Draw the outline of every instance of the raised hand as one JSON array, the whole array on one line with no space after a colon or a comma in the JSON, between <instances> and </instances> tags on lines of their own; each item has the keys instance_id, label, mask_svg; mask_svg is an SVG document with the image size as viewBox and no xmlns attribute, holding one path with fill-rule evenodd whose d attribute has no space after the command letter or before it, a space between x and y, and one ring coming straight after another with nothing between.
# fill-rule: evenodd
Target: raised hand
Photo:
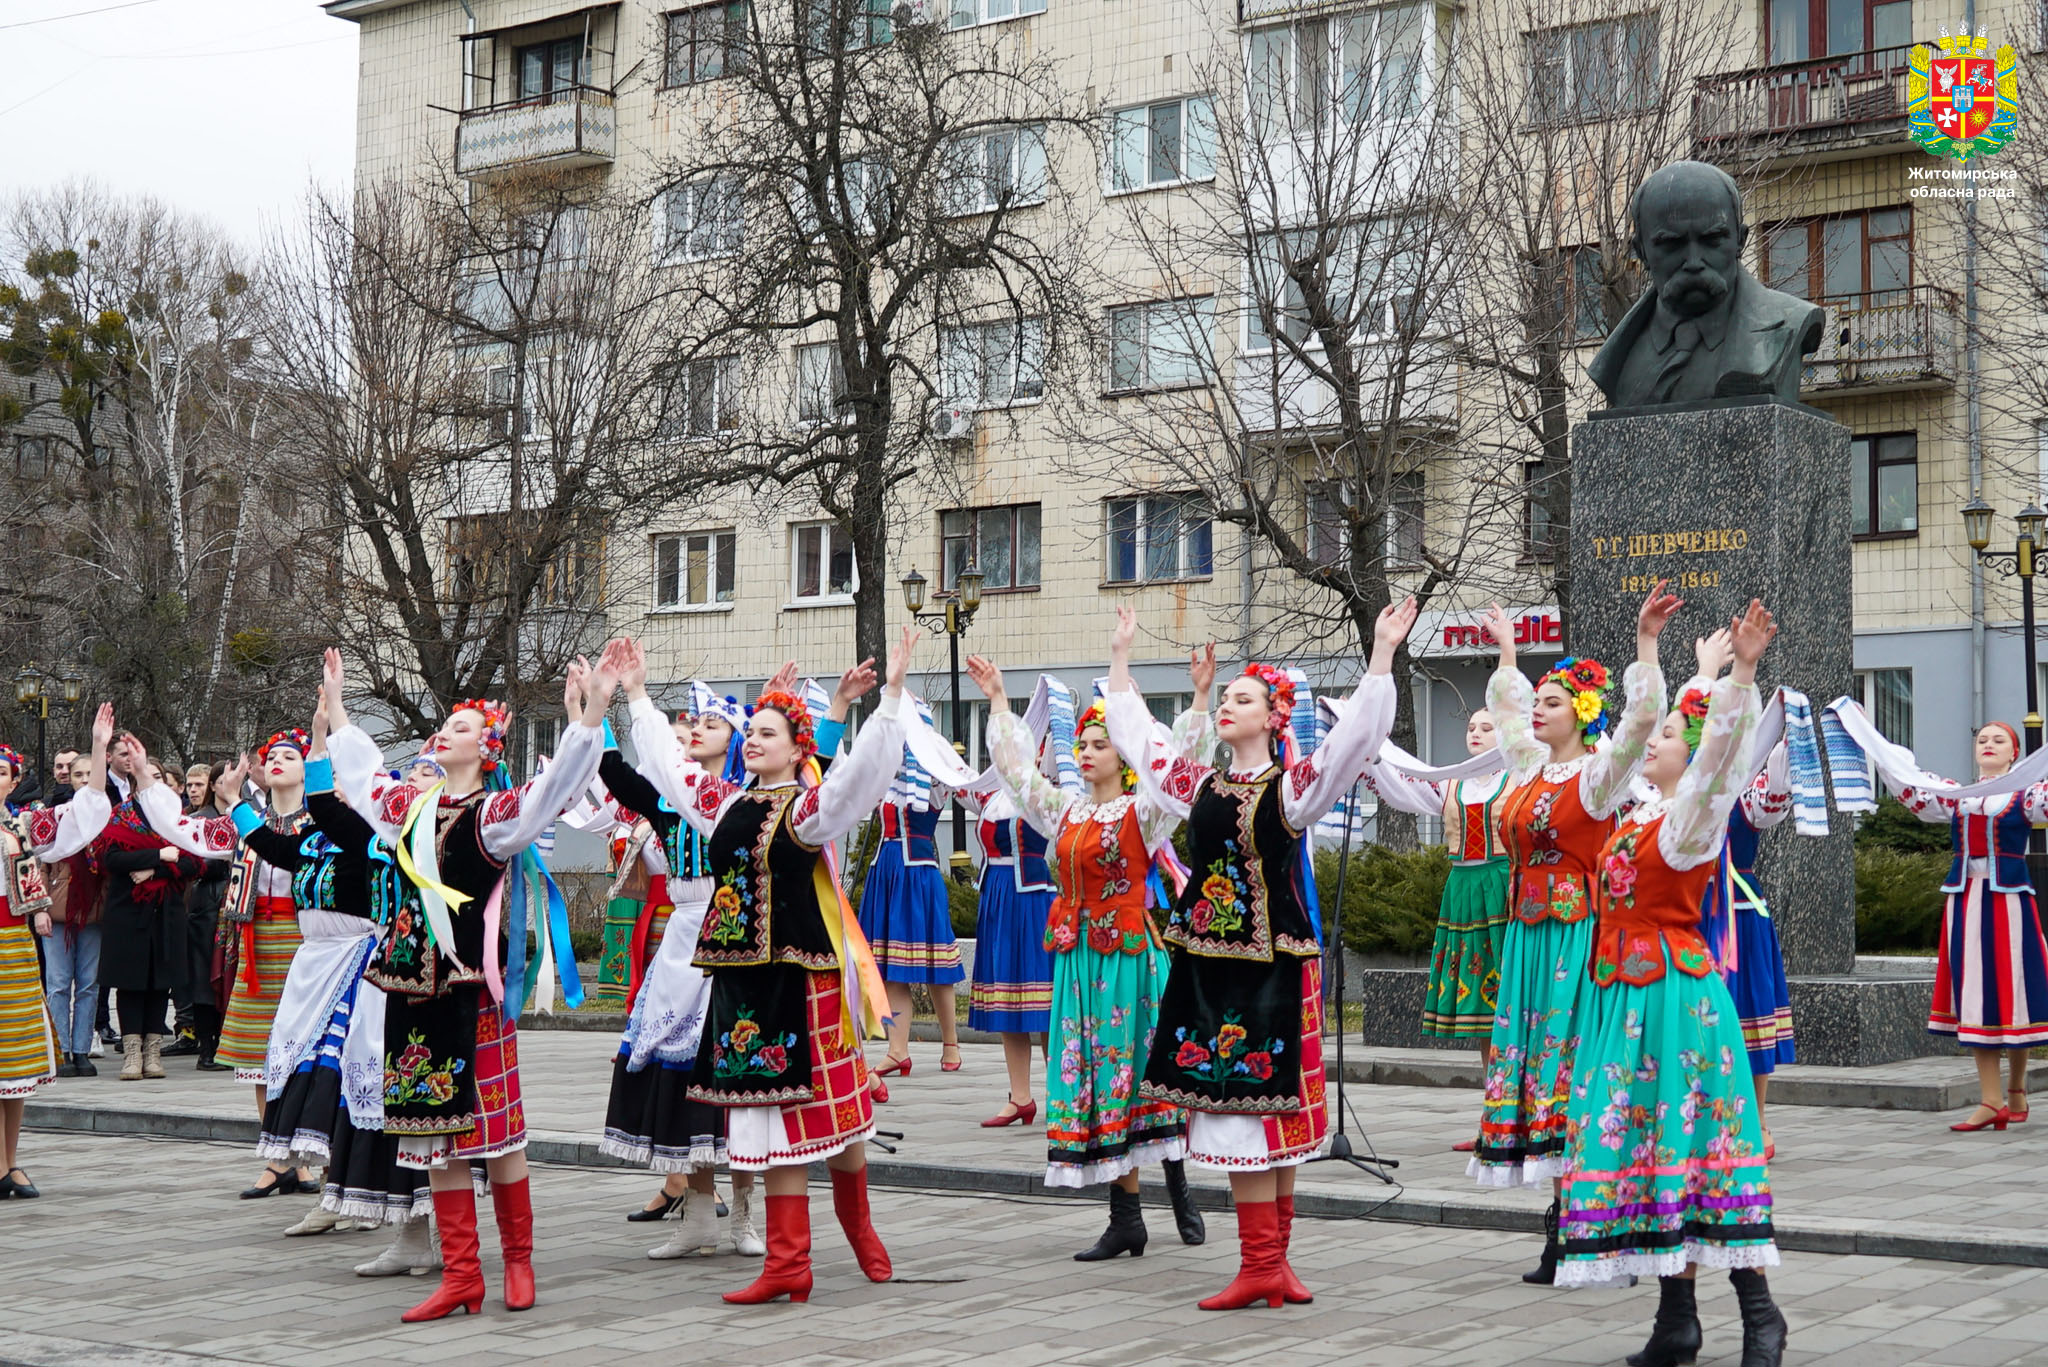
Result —
<instances>
[{"instance_id":1,"label":"raised hand","mask_svg":"<svg viewBox=\"0 0 2048 1367\"><path fill-rule=\"evenodd\" d=\"M114 709L112 703L102 703L96 711L91 731L92 749L95 756L103 759L116 729Z\"/></svg>"},{"instance_id":2,"label":"raised hand","mask_svg":"<svg viewBox=\"0 0 2048 1367\"><path fill-rule=\"evenodd\" d=\"M589 682L590 668L587 659L579 655L567 668L564 683L564 708L567 722L572 725L582 724L586 708L585 693Z\"/></svg>"},{"instance_id":3,"label":"raised hand","mask_svg":"<svg viewBox=\"0 0 2048 1367\"><path fill-rule=\"evenodd\" d=\"M129 767L128 777L133 788L138 792L155 785L155 780L149 769L147 752L141 741L132 735L118 743L117 750Z\"/></svg>"},{"instance_id":4,"label":"raised hand","mask_svg":"<svg viewBox=\"0 0 2048 1367\"><path fill-rule=\"evenodd\" d=\"M1709 680L1717 679L1734 658L1732 646L1731 628L1724 627L1706 636L1696 638L1695 647L1697 668L1700 675Z\"/></svg>"},{"instance_id":5,"label":"raised hand","mask_svg":"<svg viewBox=\"0 0 2048 1367\"><path fill-rule=\"evenodd\" d=\"M309 760L326 757L327 752L328 722L326 706L326 686L324 681L316 696L316 705L309 728L310 748L305 758Z\"/></svg>"},{"instance_id":6,"label":"raised hand","mask_svg":"<svg viewBox=\"0 0 2048 1367\"><path fill-rule=\"evenodd\" d=\"M324 652L322 695L329 731L338 731L350 725L343 700L345 683L342 658L338 649L330 647Z\"/></svg>"},{"instance_id":7,"label":"raised hand","mask_svg":"<svg viewBox=\"0 0 2048 1367\"><path fill-rule=\"evenodd\" d=\"M768 681L763 691L794 694L799 681L798 665L794 660L785 662Z\"/></svg>"},{"instance_id":8,"label":"raised hand","mask_svg":"<svg viewBox=\"0 0 2048 1367\"><path fill-rule=\"evenodd\" d=\"M965 668L970 677L990 703L992 711L1007 710L1007 700L1001 672L991 661L981 655L970 655L965 662Z\"/></svg>"},{"instance_id":9,"label":"raised hand","mask_svg":"<svg viewBox=\"0 0 2048 1367\"><path fill-rule=\"evenodd\" d=\"M905 627L898 642L889 652L885 679L888 693L895 695L900 695L912 661L920 633L917 627Z\"/></svg>"},{"instance_id":10,"label":"raised hand","mask_svg":"<svg viewBox=\"0 0 2048 1367\"><path fill-rule=\"evenodd\" d=\"M1668 580L1659 579L1639 609L1637 640L1639 662L1654 665L1657 661L1655 646L1658 637L1671 618L1683 605L1683 600L1667 592Z\"/></svg>"},{"instance_id":11,"label":"raised hand","mask_svg":"<svg viewBox=\"0 0 2048 1367\"><path fill-rule=\"evenodd\" d=\"M242 790L250 769L249 755L242 753L234 764L228 766L215 781L213 793L217 805L224 811L230 810L242 800Z\"/></svg>"},{"instance_id":12,"label":"raised hand","mask_svg":"<svg viewBox=\"0 0 2048 1367\"><path fill-rule=\"evenodd\" d=\"M1735 663L1733 675L1739 682L1753 682L1756 664L1776 634L1777 626L1773 615L1756 599L1752 599L1746 611L1732 622L1729 630Z\"/></svg>"},{"instance_id":13,"label":"raised hand","mask_svg":"<svg viewBox=\"0 0 2048 1367\"><path fill-rule=\"evenodd\" d=\"M591 671L587 681L588 710L586 717L589 725L596 726L601 724L612 703L613 696L618 687L620 671L616 648L619 643L616 639L607 644L598 663Z\"/></svg>"},{"instance_id":14,"label":"raised hand","mask_svg":"<svg viewBox=\"0 0 2048 1367\"><path fill-rule=\"evenodd\" d=\"M857 700L875 687L878 681L873 658L869 657L843 672L834 693L834 703L850 703Z\"/></svg>"},{"instance_id":15,"label":"raised hand","mask_svg":"<svg viewBox=\"0 0 2048 1367\"><path fill-rule=\"evenodd\" d=\"M1396 652L1409 635L1419 614L1419 606L1412 595L1399 603L1391 603L1379 613L1375 626L1375 638L1369 672L1376 674L1390 674Z\"/></svg>"},{"instance_id":16,"label":"raised hand","mask_svg":"<svg viewBox=\"0 0 2048 1367\"><path fill-rule=\"evenodd\" d=\"M1501 667L1512 668L1516 661L1516 649L1512 623L1497 602L1492 604L1482 618L1483 629L1499 650Z\"/></svg>"},{"instance_id":17,"label":"raised hand","mask_svg":"<svg viewBox=\"0 0 2048 1367\"><path fill-rule=\"evenodd\" d=\"M1217 670L1215 642L1210 641L1202 648L1191 652L1189 676L1196 704L1204 710L1211 698Z\"/></svg>"},{"instance_id":18,"label":"raised hand","mask_svg":"<svg viewBox=\"0 0 2048 1367\"><path fill-rule=\"evenodd\" d=\"M1127 658L1138 631L1137 614L1133 608L1121 604L1116 607L1117 621L1112 638L1112 658Z\"/></svg>"},{"instance_id":19,"label":"raised hand","mask_svg":"<svg viewBox=\"0 0 2048 1367\"><path fill-rule=\"evenodd\" d=\"M648 672L644 647L633 637L621 637L607 646L606 655L612 671L625 691L629 701L636 701L647 696L646 683Z\"/></svg>"}]
</instances>

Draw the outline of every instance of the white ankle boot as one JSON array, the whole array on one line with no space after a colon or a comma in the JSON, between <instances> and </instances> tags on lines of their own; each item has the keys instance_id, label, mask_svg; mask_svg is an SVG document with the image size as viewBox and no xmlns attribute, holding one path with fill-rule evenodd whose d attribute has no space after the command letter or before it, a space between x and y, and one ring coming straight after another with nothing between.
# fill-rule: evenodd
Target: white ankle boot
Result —
<instances>
[{"instance_id":1,"label":"white ankle boot","mask_svg":"<svg viewBox=\"0 0 2048 1367\"><path fill-rule=\"evenodd\" d=\"M354 1219L340 1217L334 1212L316 1205L299 1221L284 1232L288 1236L305 1236L323 1234L330 1231L349 1232L359 1227Z\"/></svg>"},{"instance_id":2,"label":"white ankle boot","mask_svg":"<svg viewBox=\"0 0 2048 1367\"><path fill-rule=\"evenodd\" d=\"M431 1229L431 1220L427 1217L416 1217L400 1225L396 1239L373 1260L354 1267L357 1276L376 1277L407 1274L419 1276L441 1268L438 1234Z\"/></svg>"},{"instance_id":3,"label":"white ankle boot","mask_svg":"<svg viewBox=\"0 0 2048 1367\"><path fill-rule=\"evenodd\" d=\"M755 1224L754 1199L756 1187L735 1187L730 1205L730 1231L736 1252L744 1256L763 1257L766 1253L766 1245Z\"/></svg>"},{"instance_id":4,"label":"white ankle boot","mask_svg":"<svg viewBox=\"0 0 2048 1367\"><path fill-rule=\"evenodd\" d=\"M712 1254L717 1251L718 1233L715 1197L691 1190L685 1194L676 1230L667 1242L649 1251L648 1258L658 1260Z\"/></svg>"}]
</instances>

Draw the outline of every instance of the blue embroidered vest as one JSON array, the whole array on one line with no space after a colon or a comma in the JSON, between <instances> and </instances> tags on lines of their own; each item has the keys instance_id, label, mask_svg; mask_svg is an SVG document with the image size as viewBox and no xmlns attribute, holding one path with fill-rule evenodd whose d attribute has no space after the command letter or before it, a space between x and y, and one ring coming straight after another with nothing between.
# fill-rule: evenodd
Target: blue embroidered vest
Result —
<instances>
[{"instance_id":1,"label":"blue embroidered vest","mask_svg":"<svg viewBox=\"0 0 2048 1367\"><path fill-rule=\"evenodd\" d=\"M893 804L884 804L881 808L884 839L899 842L905 866L939 867L936 838L940 813L934 810L917 810Z\"/></svg>"},{"instance_id":2,"label":"blue embroidered vest","mask_svg":"<svg viewBox=\"0 0 2048 1367\"><path fill-rule=\"evenodd\" d=\"M1943 892L1962 892L1967 884L1967 860L1974 854L1991 858L1991 888L1999 892L2033 891L2025 859L2031 827L2026 815L2022 793L2007 795L2003 807L1988 815L1960 812L1952 818L1952 847L1954 858Z\"/></svg>"},{"instance_id":3,"label":"blue embroidered vest","mask_svg":"<svg viewBox=\"0 0 2048 1367\"><path fill-rule=\"evenodd\" d=\"M984 820L979 823L979 833L986 856L992 864L1009 866L1015 890L1021 892L1048 892L1054 890L1046 853L1048 846L1046 837L1021 819L1012 817L1004 820Z\"/></svg>"}]
</instances>

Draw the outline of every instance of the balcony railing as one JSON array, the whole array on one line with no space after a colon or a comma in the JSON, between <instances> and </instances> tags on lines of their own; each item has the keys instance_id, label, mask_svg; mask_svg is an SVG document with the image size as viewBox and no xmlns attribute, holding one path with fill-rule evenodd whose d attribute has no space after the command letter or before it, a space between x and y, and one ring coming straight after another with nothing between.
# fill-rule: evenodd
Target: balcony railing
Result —
<instances>
[{"instance_id":1,"label":"balcony railing","mask_svg":"<svg viewBox=\"0 0 2048 1367\"><path fill-rule=\"evenodd\" d=\"M615 157L616 123L612 92L591 87L570 85L541 96L463 111L457 130L456 165L459 176L482 179L540 165L573 167L609 164Z\"/></svg>"},{"instance_id":2,"label":"balcony railing","mask_svg":"<svg viewBox=\"0 0 2048 1367\"><path fill-rule=\"evenodd\" d=\"M1957 352L1963 328L1959 300L1947 290L1925 285L1821 301L1829 312L1819 349L1807 359L1802 378L1802 391L1808 394L1867 392L1952 387L1957 374Z\"/></svg>"},{"instance_id":3,"label":"balcony railing","mask_svg":"<svg viewBox=\"0 0 2048 1367\"><path fill-rule=\"evenodd\" d=\"M1809 150L1837 143L1905 141L1908 65L1911 47L1901 46L1772 65L1699 78L1694 92L1694 138L1703 152L1730 151L1761 141L1782 140L1788 151Z\"/></svg>"}]
</instances>

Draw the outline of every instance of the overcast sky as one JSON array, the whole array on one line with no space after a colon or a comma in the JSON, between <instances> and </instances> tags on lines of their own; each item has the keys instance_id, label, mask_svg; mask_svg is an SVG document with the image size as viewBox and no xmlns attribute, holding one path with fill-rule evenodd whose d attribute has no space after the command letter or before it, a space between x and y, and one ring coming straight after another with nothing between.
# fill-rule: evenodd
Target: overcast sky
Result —
<instances>
[{"instance_id":1,"label":"overcast sky","mask_svg":"<svg viewBox=\"0 0 2048 1367\"><path fill-rule=\"evenodd\" d=\"M312 0L0 0L0 58L9 76L0 91L0 198L90 176L117 193L153 194L181 209L211 217L230 232L253 243L264 225L294 211L310 181L345 189L352 172L357 54L357 26L329 16Z\"/></svg>"}]
</instances>

